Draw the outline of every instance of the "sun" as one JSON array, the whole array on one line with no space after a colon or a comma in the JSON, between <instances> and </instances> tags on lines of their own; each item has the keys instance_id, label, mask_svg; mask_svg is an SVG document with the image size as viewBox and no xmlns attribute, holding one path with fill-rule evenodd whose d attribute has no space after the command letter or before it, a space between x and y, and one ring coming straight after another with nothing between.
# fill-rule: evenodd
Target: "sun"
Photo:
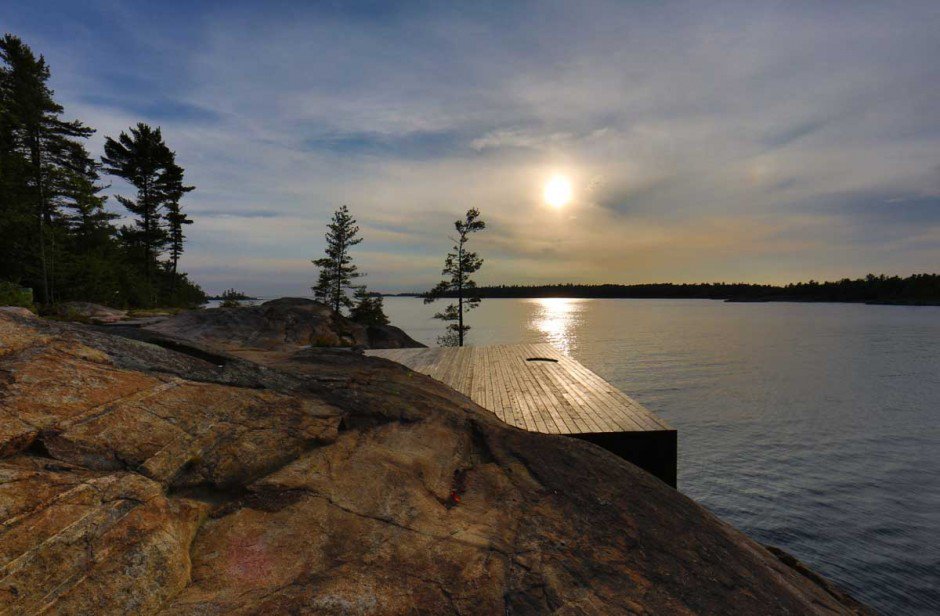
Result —
<instances>
[{"instance_id":1,"label":"sun","mask_svg":"<svg viewBox=\"0 0 940 616\"><path fill-rule=\"evenodd\" d=\"M545 186L543 195L546 203L556 208L561 208L570 202L572 197L572 186L570 181L565 177L561 175L554 175Z\"/></svg>"}]
</instances>

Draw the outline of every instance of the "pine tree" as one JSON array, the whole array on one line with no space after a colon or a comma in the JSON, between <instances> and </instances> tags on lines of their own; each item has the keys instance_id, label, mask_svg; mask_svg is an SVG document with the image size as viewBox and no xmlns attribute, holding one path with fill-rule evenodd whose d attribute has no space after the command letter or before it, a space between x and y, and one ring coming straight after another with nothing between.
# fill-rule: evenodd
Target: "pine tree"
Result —
<instances>
[{"instance_id":1,"label":"pine tree","mask_svg":"<svg viewBox=\"0 0 940 616\"><path fill-rule=\"evenodd\" d=\"M95 132L78 121L66 121L60 118L64 108L53 99L54 93L48 86L51 71L42 56L37 59L29 47L17 37L7 33L0 41L0 58L4 65L0 74L0 187L4 204L4 223L18 227L24 218L32 218L34 233L20 227L17 238L10 238L14 243L29 238L39 262L38 280L42 286L44 304L55 300L55 262L57 227L62 224L61 207L70 203L70 194L76 183L84 183L81 193L91 191L97 176L90 158L81 141ZM29 268L21 267L16 277L32 278ZM19 262L29 258L21 252ZM4 235L11 230L4 225Z\"/></svg>"},{"instance_id":2,"label":"pine tree","mask_svg":"<svg viewBox=\"0 0 940 616\"><path fill-rule=\"evenodd\" d=\"M359 229L347 206L344 205L334 213L325 236L326 244L325 257L311 261L320 270L317 284L312 288L315 298L326 303L339 314L341 307L352 308L353 304L346 291L354 287L353 281L362 275L352 263L349 249L363 241L358 236Z\"/></svg>"},{"instance_id":3,"label":"pine tree","mask_svg":"<svg viewBox=\"0 0 940 616\"><path fill-rule=\"evenodd\" d=\"M365 325L386 325L390 322L384 311L384 302L382 296L368 292L364 285L357 288L354 295L355 303L350 312L350 318L356 322Z\"/></svg>"},{"instance_id":4,"label":"pine tree","mask_svg":"<svg viewBox=\"0 0 940 616\"><path fill-rule=\"evenodd\" d=\"M169 172L168 180L171 187L166 205L166 212L165 216L168 228L171 270L173 275L174 285L176 280L179 259L184 249L185 236L183 232L183 226L193 222L181 209L180 200L185 193L193 190L195 187L183 186L183 169L177 165L173 165Z\"/></svg>"},{"instance_id":5,"label":"pine tree","mask_svg":"<svg viewBox=\"0 0 940 616\"><path fill-rule=\"evenodd\" d=\"M480 305L480 299L476 294L476 284L469 276L482 268L483 260L474 252L468 251L466 247L470 234L485 229L485 222L480 219L479 209L473 208L466 212L464 219L455 221L455 228L458 234L457 238L452 238L455 243L451 252L447 254L442 274L449 277L439 283L425 295L424 302L431 303L442 297L456 295L457 302L449 304L443 311L437 313L433 316L448 323L445 334L439 337L438 341L441 346L463 346L465 335L471 326L464 324L464 313Z\"/></svg>"},{"instance_id":6,"label":"pine tree","mask_svg":"<svg viewBox=\"0 0 940 616\"><path fill-rule=\"evenodd\" d=\"M128 211L138 216L134 227L122 228L122 238L130 245L138 245L142 251L140 257L148 286L153 286L158 256L171 240L163 221L163 213L169 204L178 201L182 194L193 189L182 185L182 169L175 164L175 156L163 140L160 128L153 128L143 123L139 123L130 129L130 134L122 132L117 140L107 137L105 144L105 154L102 158L106 172L126 180L137 189L136 199L120 196L115 197ZM185 224L176 219L179 225Z\"/></svg>"},{"instance_id":7,"label":"pine tree","mask_svg":"<svg viewBox=\"0 0 940 616\"><path fill-rule=\"evenodd\" d=\"M158 135L148 147L126 152L128 159L108 168L135 184L146 183L145 198L129 202L149 204L148 222L117 231L113 224L116 215L106 210L99 175L101 167L88 153L84 144L93 131L80 122L62 120L63 110L48 85L50 70L42 56L37 56L17 36L0 36L0 281L34 289L36 302L48 304L64 300L93 301L118 306L140 306L152 304L157 297L168 305L199 305L205 294L182 273L174 273L185 238L181 229L190 221L180 210L180 197L193 188L183 186L182 171ZM138 163L147 158L158 159L156 176L165 171L165 180L149 178ZM157 256L168 243L171 251L171 264L157 264ZM119 162L106 152L105 163ZM129 142L113 144L125 149Z\"/></svg>"},{"instance_id":8,"label":"pine tree","mask_svg":"<svg viewBox=\"0 0 940 616\"><path fill-rule=\"evenodd\" d=\"M100 194L103 189L98 183L98 165L89 159L86 170L73 176L64 189L69 197L63 205L62 225L56 228L57 242L55 289L59 299L79 299L106 304L122 303L120 283L124 267L124 257L116 240L116 230L112 223L119 216L105 209L106 197Z\"/></svg>"}]
</instances>

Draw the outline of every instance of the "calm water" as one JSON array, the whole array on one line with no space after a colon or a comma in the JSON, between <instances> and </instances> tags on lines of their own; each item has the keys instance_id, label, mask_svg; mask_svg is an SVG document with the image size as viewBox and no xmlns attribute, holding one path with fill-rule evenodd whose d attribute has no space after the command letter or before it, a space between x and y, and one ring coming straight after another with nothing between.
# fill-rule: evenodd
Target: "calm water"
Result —
<instances>
[{"instance_id":1,"label":"calm water","mask_svg":"<svg viewBox=\"0 0 940 616\"><path fill-rule=\"evenodd\" d=\"M796 555L880 611L891 614L936 614L940 608L940 308L789 303L733 304L703 300L500 299L486 301L469 315L471 344L549 341L631 395L679 429L679 484L682 491L761 542L780 546ZM430 318L436 308L410 298L385 298L391 321L422 342L433 345L442 325Z\"/></svg>"}]
</instances>

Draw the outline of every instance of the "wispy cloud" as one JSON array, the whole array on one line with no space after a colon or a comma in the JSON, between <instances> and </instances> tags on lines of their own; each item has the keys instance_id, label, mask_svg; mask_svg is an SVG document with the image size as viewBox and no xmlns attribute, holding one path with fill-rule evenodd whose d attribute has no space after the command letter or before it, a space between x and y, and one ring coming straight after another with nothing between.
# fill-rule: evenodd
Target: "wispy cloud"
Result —
<instances>
[{"instance_id":1,"label":"wispy cloud","mask_svg":"<svg viewBox=\"0 0 940 616\"><path fill-rule=\"evenodd\" d=\"M935 269L940 259L940 134L935 113L940 104L940 10L933 1L896 4L747 2L714 4L637 2L425 4L167 3L151 6L110 1L78 7L66 2L19 3L5 8L1 25L23 37L52 62L55 87L68 112L99 129L93 146L139 120L161 125L197 190L187 198L194 219L184 266L212 292L232 286L259 293L305 293L315 274L308 260L322 250L323 226L334 208L346 202L359 218L366 240L358 255L373 287L392 290L427 286L436 279L453 221L466 207L479 206L490 224L478 241L487 260L481 279L488 282L701 280L724 279L771 281ZM575 203L559 213L540 203L541 187L553 173L566 173L575 184Z\"/></svg>"}]
</instances>

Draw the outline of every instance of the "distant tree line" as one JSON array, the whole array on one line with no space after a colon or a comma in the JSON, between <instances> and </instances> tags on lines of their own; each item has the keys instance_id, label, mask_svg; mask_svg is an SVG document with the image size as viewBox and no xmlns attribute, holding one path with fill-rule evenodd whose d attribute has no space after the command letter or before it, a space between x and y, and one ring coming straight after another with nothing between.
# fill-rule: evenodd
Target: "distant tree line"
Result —
<instances>
[{"instance_id":1,"label":"distant tree line","mask_svg":"<svg viewBox=\"0 0 940 616\"><path fill-rule=\"evenodd\" d=\"M556 297L587 298L696 298L735 301L796 301L819 302L849 302L895 304L940 304L940 274L915 274L906 278L870 274L865 278L823 282L813 280L781 286L740 283L673 284L667 283L625 285L611 284L572 284L480 286L474 291L480 298L533 298ZM445 297L457 297L454 290L448 290L441 294ZM404 295L423 295L416 293Z\"/></svg>"},{"instance_id":2,"label":"distant tree line","mask_svg":"<svg viewBox=\"0 0 940 616\"><path fill-rule=\"evenodd\" d=\"M177 268L185 243L184 228L192 222L182 210L181 200L193 187L184 185L184 170L176 163L175 154L165 143L160 130L141 123L115 138L106 138L104 155L98 160L87 151L85 143L95 131L77 120L66 120L49 84L50 66L17 37L7 33L0 41L0 282L32 290L34 301L46 306L67 300L82 300L122 307L187 306L202 304L205 294ZM135 190L133 195L115 197L131 217L131 223L117 227L114 221L122 215L106 209L102 172L124 180Z\"/></svg>"},{"instance_id":3,"label":"distant tree line","mask_svg":"<svg viewBox=\"0 0 940 616\"><path fill-rule=\"evenodd\" d=\"M225 290L218 298L208 298L211 299L217 299L221 300L220 307L225 308L241 307L243 301L250 299L247 295L242 292L238 291L233 288Z\"/></svg>"},{"instance_id":4,"label":"distant tree line","mask_svg":"<svg viewBox=\"0 0 940 616\"><path fill-rule=\"evenodd\" d=\"M213 296L207 296L207 300L221 300L232 299L241 301L244 300L256 300L259 298L250 296L233 288L224 290L222 294Z\"/></svg>"}]
</instances>

